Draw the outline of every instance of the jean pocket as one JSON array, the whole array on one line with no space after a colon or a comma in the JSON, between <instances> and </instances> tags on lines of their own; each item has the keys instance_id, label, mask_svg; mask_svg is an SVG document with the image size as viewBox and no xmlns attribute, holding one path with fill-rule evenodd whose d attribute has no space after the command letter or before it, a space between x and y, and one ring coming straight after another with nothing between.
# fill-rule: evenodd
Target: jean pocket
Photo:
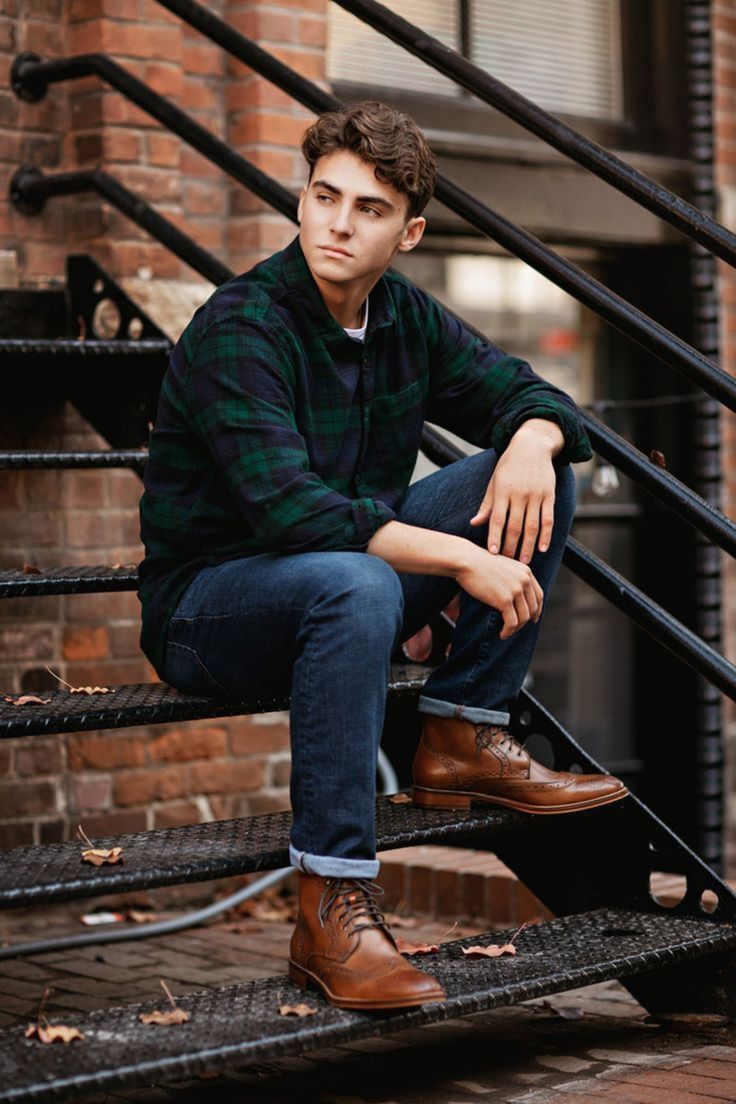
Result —
<instances>
[{"instance_id":1,"label":"jean pocket","mask_svg":"<svg viewBox=\"0 0 736 1104\"><path fill-rule=\"evenodd\" d=\"M210 672L196 650L184 644L169 641L166 645L163 672L165 682L186 693L219 697L233 695Z\"/></svg>"}]
</instances>

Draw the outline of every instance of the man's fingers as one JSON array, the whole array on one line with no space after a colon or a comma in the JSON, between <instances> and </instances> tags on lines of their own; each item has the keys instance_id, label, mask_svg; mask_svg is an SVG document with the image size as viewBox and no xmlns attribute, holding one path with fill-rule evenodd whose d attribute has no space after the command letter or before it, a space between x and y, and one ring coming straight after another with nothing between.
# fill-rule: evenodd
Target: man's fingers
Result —
<instances>
[{"instance_id":1,"label":"man's fingers","mask_svg":"<svg viewBox=\"0 0 736 1104\"><path fill-rule=\"evenodd\" d=\"M499 634L501 639L508 639L519 627L519 622L517 613L513 602L509 602L501 611L503 619L503 627L501 633Z\"/></svg>"},{"instance_id":2,"label":"man's fingers","mask_svg":"<svg viewBox=\"0 0 736 1104\"><path fill-rule=\"evenodd\" d=\"M524 505L513 500L510 507L506 524L505 534L502 551L503 555L513 558L516 554L516 552L523 529L524 523Z\"/></svg>"},{"instance_id":3,"label":"man's fingers","mask_svg":"<svg viewBox=\"0 0 736 1104\"><path fill-rule=\"evenodd\" d=\"M550 544L554 520L554 506L555 498L554 493L546 496L542 503L541 514L541 524L539 538L539 548L541 552L546 552Z\"/></svg>"},{"instance_id":4,"label":"man's fingers","mask_svg":"<svg viewBox=\"0 0 736 1104\"><path fill-rule=\"evenodd\" d=\"M530 563L535 550L538 535L540 531L540 500L531 498L527 506L524 524L523 540L519 556L520 562L526 564Z\"/></svg>"},{"instance_id":5,"label":"man's fingers","mask_svg":"<svg viewBox=\"0 0 736 1104\"><path fill-rule=\"evenodd\" d=\"M501 545L501 541L508 509L508 500L495 498L493 502L493 506L490 518L489 525L488 541L487 546L489 551L494 554L499 552Z\"/></svg>"}]
</instances>

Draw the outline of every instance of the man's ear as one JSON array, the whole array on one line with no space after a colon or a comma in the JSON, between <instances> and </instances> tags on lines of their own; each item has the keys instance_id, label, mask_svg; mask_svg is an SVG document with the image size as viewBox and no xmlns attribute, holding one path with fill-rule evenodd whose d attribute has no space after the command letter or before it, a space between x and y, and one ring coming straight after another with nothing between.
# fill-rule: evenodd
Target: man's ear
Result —
<instances>
[{"instance_id":1,"label":"man's ear","mask_svg":"<svg viewBox=\"0 0 736 1104\"><path fill-rule=\"evenodd\" d=\"M426 226L426 220L422 215L409 219L406 225L403 236L398 246L398 251L407 252L414 248L420 242Z\"/></svg>"},{"instance_id":2,"label":"man's ear","mask_svg":"<svg viewBox=\"0 0 736 1104\"><path fill-rule=\"evenodd\" d=\"M298 205L297 218L297 222L301 223L303 211L303 207L307 191L307 187L303 186L300 192L300 196Z\"/></svg>"}]
</instances>

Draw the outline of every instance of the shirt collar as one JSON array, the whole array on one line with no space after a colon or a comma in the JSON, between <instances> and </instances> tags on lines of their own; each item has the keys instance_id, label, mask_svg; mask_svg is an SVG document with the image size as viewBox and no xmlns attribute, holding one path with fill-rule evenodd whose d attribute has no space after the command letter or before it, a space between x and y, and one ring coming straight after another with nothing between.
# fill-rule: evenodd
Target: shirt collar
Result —
<instances>
[{"instance_id":1,"label":"shirt collar","mask_svg":"<svg viewBox=\"0 0 736 1104\"><path fill-rule=\"evenodd\" d=\"M303 303L315 327L320 329L325 340L332 342L350 340L344 329L333 317L326 306L309 268L298 235L282 252L284 281L291 293ZM383 275L370 292L370 307L366 337L366 343L375 330L394 324L396 320L391 293L386 279Z\"/></svg>"}]
</instances>

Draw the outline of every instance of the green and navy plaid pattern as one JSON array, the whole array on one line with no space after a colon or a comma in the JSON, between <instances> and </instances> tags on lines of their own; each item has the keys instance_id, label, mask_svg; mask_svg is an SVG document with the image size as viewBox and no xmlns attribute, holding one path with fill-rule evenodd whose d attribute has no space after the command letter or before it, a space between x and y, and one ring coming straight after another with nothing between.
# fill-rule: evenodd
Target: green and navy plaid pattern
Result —
<instances>
[{"instance_id":1,"label":"green and navy plaid pattern","mask_svg":"<svg viewBox=\"0 0 736 1104\"><path fill-rule=\"evenodd\" d=\"M327 310L296 238L286 249L220 287L196 314L173 350L162 388L145 474L145 490L141 503L141 533L147 553L140 569L144 651L160 670L169 619L192 578L203 566L266 552L364 550L375 530L395 516L395 510L411 479L425 418L477 445L501 451L524 420L539 416L559 423L567 442L563 458L575 462L592 454L570 397L538 377L526 363L475 337L431 298L398 274L385 274L371 292L368 329L364 345L349 338Z\"/></svg>"}]
</instances>

